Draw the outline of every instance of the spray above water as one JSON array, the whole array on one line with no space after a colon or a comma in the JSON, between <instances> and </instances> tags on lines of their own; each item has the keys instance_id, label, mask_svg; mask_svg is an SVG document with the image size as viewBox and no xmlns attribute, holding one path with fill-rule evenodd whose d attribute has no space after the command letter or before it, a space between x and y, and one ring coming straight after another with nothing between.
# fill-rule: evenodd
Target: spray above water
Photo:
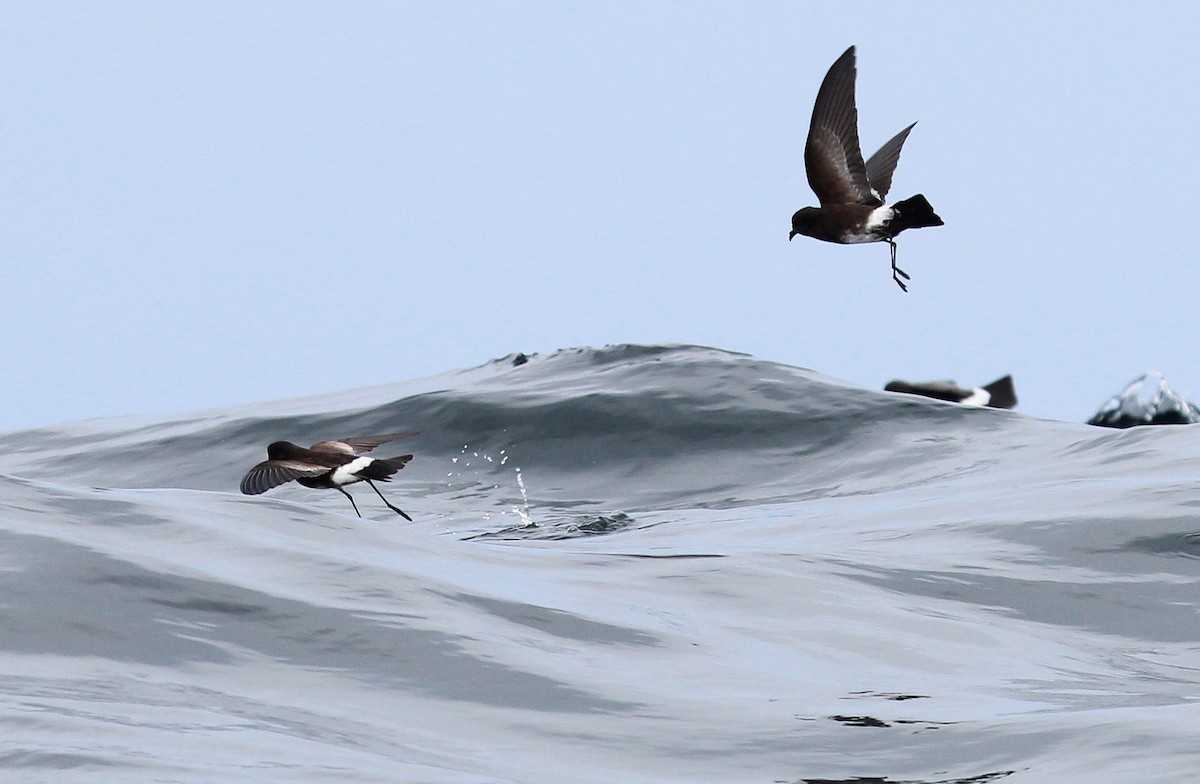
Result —
<instances>
[{"instance_id":1,"label":"spray above water","mask_svg":"<svg viewBox=\"0 0 1200 784\"><path fill-rule=\"evenodd\" d=\"M520 516L522 527L535 527L536 523L530 518L528 511L528 497L521 470L518 466L516 469L516 477L518 486L521 494L522 502L520 506L514 506L512 510Z\"/></svg>"},{"instance_id":2,"label":"spray above water","mask_svg":"<svg viewBox=\"0 0 1200 784\"><path fill-rule=\"evenodd\" d=\"M506 449L502 449L494 456L484 451L472 449L469 444L463 444L459 455L450 459L457 469L447 472L447 488L462 489L464 485L473 484L480 487L479 474L481 470L491 471L496 466L505 467L511 458L511 453ZM520 494L520 503L511 505L511 513L516 514L520 521L516 527L536 527L537 525L530 516L527 490L521 468L513 467L517 488ZM483 520L490 521L493 515L506 516L510 513L504 510L499 512L483 511ZM504 483L492 481L490 485L490 491L501 491ZM488 466L472 465L478 461L484 461Z\"/></svg>"}]
</instances>

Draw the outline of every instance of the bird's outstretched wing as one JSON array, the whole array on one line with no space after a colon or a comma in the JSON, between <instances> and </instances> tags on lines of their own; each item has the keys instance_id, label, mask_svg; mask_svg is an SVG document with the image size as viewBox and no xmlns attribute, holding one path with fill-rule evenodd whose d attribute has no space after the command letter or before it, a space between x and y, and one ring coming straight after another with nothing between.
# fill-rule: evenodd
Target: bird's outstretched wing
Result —
<instances>
[{"instance_id":1,"label":"bird's outstretched wing","mask_svg":"<svg viewBox=\"0 0 1200 784\"><path fill-rule=\"evenodd\" d=\"M370 451L382 444L396 440L417 435L420 431L409 431L405 432L375 435L357 436L343 439L323 441L310 446L311 451L351 455L356 455Z\"/></svg>"},{"instance_id":2,"label":"bird's outstretched wing","mask_svg":"<svg viewBox=\"0 0 1200 784\"><path fill-rule=\"evenodd\" d=\"M865 164L866 175L872 188L876 191L880 199L884 199L890 190L893 174L899 159L902 147L909 133L916 124L915 122L897 134L880 148Z\"/></svg>"},{"instance_id":3,"label":"bird's outstretched wing","mask_svg":"<svg viewBox=\"0 0 1200 784\"><path fill-rule=\"evenodd\" d=\"M251 468L240 483L240 489L243 494L254 495L260 494L270 489L300 477L316 476L328 472L330 468L287 460L267 460Z\"/></svg>"},{"instance_id":4,"label":"bird's outstretched wing","mask_svg":"<svg viewBox=\"0 0 1200 784\"><path fill-rule=\"evenodd\" d=\"M821 85L815 102L804 154L805 166L809 184L823 206L829 204L862 203L876 206L883 203L879 195L873 191L862 156L858 136L855 97L855 47L851 46L830 68Z\"/></svg>"}]
</instances>

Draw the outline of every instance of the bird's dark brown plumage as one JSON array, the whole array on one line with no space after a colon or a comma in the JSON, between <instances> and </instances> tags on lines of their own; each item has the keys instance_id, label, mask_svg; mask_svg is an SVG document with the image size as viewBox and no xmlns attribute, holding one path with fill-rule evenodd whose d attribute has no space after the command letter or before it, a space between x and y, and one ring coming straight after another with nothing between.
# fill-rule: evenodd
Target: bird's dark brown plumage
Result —
<instances>
[{"instance_id":1,"label":"bird's dark brown plumage","mask_svg":"<svg viewBox=\"0 0 1200 784\"><path fill-rule=\"evenodd\" d=\"M252 467L241 481L240 489L243 494L257 495L293 479L306 487L337 489L349 498L356 512L361 517L353 498L342 486L362 481L367 482L392 510L410 520L409 516L386 499L372 481L390 481L391 476L404 467L412 458L411 454L385 459L367 457L362 455L382 444L417 434L413 431L409 432L362 436L318 442L307 449L287 441L278 441L268 445L268 459Z\"/></svg>"},{"instance_id":2,"label":"bird's dark brown plumage","mask_svg":"<svg viewBox=\"0 0 1200 784\"><path fill-rule=\"evenodd\" d=\"M903 129L864 162L859 142L855 89L856 74L855 47L851 46L829 69L820 87L814 106L804 153L805 168L809 184L819 201L821 207L805 207L793 215L790 239L799 234L830 242L844 244L883 241L890 245L894 280L905 292L908 288L901 279L910 277L896 266L894 237L906 229L944 224L921 194L891 205L885 203L903 145L915 123Z\"/></svg>"},{"instance_id":3,"label":"bird's dark brown plumage","mask_svg":"<svg viewBox=\"0 0 1200 784\"><path fill-rule=\"evenodd\" d=\"M912 383L900 380L893 380L884 387L885 391L916 395L950 402L1004 409L1014 409L1018 402L1013 381L1011 375L1006 375L982 387L976 388L965 388L950 380Z\"/></svg>"}]
</instances>

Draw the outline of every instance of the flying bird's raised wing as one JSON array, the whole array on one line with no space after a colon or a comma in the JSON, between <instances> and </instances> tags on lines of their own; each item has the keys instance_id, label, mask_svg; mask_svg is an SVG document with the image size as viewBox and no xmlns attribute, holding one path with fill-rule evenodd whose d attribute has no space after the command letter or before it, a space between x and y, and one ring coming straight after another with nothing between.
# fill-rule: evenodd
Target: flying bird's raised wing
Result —
<instances>
[{"instance_id":1,"label":"flying bird's raised wing","mask_svg":"<svg viewBox=\"0 0 1200 784\"><path fill-rule=\"evenodd\" d=\"M881 199L885 198L890 189L893 173L898 163L902 147L908 135L916 123L915 122L897 134L880 148L865 164L866 174L870 184Z\"/></svg>"},{"instance_id":2,"label":"flying bird's raised wing","mask_svg":"<svg viewBox=\"0 0 1200 784\"><path fill-rule=\"evenodd\" d=\"M382 444L392 441L417 435L418 431L352 437L344 439L323 441L310 446L311 451L349 455L357 455L361 453L370 451Z\"/></svg>"},{"instance_id":3,"label":"flying bird's raised wing","mask_svg":"<svg viewBox=\"0 0 1200 784\"><path fill-rule=\"evenodd\" d=\"M858 137L855 97L855 47L851 46L830 68L821 85L815 102L804 154L805 165L809 184L823 206L829 204L861 203L876 206L883 204L880 194L874 192L863 160Z\"/></svg>"},{"instance_id":4,"label":"flying bird's raised wing","mask_svg":"<svg viewBox=\"0 0 1200 784\"><path fill-rule=\"evenodd\" d=\"M243 494L256 495L297 478L315 476L328 472L329 468L296 461L284 460L267 460L251 468L240 483L240 489Z\"/></svg>"}]
</instances>

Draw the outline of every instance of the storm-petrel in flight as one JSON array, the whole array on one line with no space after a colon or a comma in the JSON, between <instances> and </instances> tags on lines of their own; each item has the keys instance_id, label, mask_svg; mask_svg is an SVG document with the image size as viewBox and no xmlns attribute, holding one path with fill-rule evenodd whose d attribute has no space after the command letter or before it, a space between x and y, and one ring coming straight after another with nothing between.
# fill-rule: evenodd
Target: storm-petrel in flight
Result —
<instances>
[{"instance_id":1,"label":"storm-petrel in flight","mask_svg":"<svg viewBox=\"0 0 1200 784\"><path fill-rule=\"evenodd\" d=\"M968 406L983 406L1002 409L1013 409L1018 402L1011 374L982 387L972 388L962 388L952 381L937 381L910 383L902 380L894 380L885 385L885 391L917 395L957 403Z\"/></svg>"},{"instance_id":2,"label":"storm-petrel in flight","mask_svg":"<svg viewBox=\"0 0 1200 784\"><path fill-rule=\"evenodd\" d=\"M307 449L286 441L277 441L268 446L268 459L250 469L241 482L240 489L244 494L255 495L292 480L310 488L334 488L348 497L358 516L362 517L353 498L342 486L362 481L367 482L389 508L411 522L411 517L388 501L372 481L386 482L412 459L413 455L409 454L387 459L370 458L361 454L387 442L415 435L415 431L323 441L315 444Z\"/></svg>"},{"instance_id":3,"label":"storm-petrel in flight","mask_svg":"<svg viewBox=\"0 0 1200 784\"><path fill-rule=\"evenodd\" d=\"M830 242L846 244L883 241L890 245L893 278L903 291L908 288L901 278L911 277L896 266L896 245L893 238L905 229L944 225L924 196L919 194L890 205L884 203L902 147L915 123L902 130L882 147L864 165L858 137L855 95L855 47L851 46L830 68L819 89L813 111L804 153L808 181L822 206L804 208L793 214L790 241L797 233Z\"/></svg>"}]
</instances>

